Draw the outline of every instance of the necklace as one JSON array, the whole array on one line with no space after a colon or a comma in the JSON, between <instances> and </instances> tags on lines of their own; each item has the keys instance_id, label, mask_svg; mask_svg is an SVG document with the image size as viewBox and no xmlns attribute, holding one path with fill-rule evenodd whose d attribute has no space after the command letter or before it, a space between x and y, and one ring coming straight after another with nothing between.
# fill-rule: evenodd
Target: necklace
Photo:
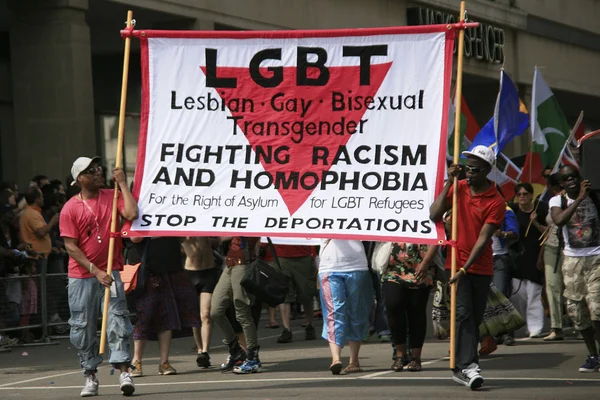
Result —
<instances>
[{"instance_id":1,"label":"necklace","mask_svg":"<svg viewBox=\"0 0 600 400\"><path fill-rule=\"evenodd\" d=\"M100 232L100 227L97 216L92 209L83 198L81 193L80 192L79 196L82 202L94 218L95 223L96 227L97 239L98 243L102 243L102 240ZM98 197L96 204L96 211L97 211L101 196L101 192L99 192ZM91 234L91 230L88 225L88 236L92 235Z\"/></svg>"}]
</instances>

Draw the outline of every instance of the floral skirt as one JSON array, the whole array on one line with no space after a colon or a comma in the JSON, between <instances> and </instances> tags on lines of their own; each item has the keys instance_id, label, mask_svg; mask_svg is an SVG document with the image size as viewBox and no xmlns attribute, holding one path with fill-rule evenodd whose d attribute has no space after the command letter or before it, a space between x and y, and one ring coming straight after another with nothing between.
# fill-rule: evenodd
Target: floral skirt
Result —
<instances>
[{"instance_id":1,"label":"floral skirt","mask_svg":"<svg viewBox=\"0 0 600 400\"><path fill-rule=\"evenodd\" d=\"M133 335L135 340L157 340L157 334L168 330L173 331L173 337L192 336L191 328L200 326L200 313L198 296L194 287L188 279L186 273L182 270L169 272L159 275L150 275L147 279L145 293L136 300L136 323Z\"/></svg>"}]
</instances>

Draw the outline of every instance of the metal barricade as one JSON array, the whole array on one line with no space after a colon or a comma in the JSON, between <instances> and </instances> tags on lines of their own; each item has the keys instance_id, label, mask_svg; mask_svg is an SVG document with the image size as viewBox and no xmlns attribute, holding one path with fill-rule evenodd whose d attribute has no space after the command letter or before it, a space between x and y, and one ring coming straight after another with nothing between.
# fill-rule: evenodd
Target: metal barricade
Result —
<instances>
[{"instance_id":1,"label":"metal barricade","mask_svg":"<svg viewBox=\"0 0 600 400\"><path fill-rule=\"evenodd\" d=\"M35 264L40 270L30 274L22 273L18 274L14 273L0 278L0 335L11 337L18 336L21 340L20 345L27 346L47 344L54 344L50 335L51 331L68 332L68 307L66 285L66 273L48 273L48 260L39 260Z\"/></svg>"},{"instance_id":2,"label":"metal barricade","mask_svg":"<svg viewBox=\"0 0 600 400\"><path fill-rule=\"evenodd\" d=\"M14 275L0 277L0 336L5 336L22 339L25 332L34 332L35 339L31 341L26 340L19 343L19 346L37 346L45 344L59 344L54 340L68 338L70 328L68 321L70 316L67 291L68 279L66 271L66 263L55 259L47 262L40 263L41 267L38 274ZM37 303L35 307L35 313L31 314L27 324L22 324L27 318L21 315L26 305L31 305L31 296L35 296ZM131 318L135 319L135 301L128 296L127 301ZM101 315L98 321L98 329L100 329Z\"/></svg>"}]
</instances>

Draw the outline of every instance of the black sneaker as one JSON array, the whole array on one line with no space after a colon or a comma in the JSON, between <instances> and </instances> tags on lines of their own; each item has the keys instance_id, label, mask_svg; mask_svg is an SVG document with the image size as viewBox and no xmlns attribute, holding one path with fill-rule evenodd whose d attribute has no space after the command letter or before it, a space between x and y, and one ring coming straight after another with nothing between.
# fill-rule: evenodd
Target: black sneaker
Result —
<instances>
[{"instance_id":1,"label":"black sneaker","mask_svg":"<svg viewBox=\"0 0 600 400\"><path fill-rule=\"evenodd\" d=\"M200 352L196 358L197 366L203 368L208 368L211 366L209 353L205 352Z\"/></svg>"},{"instance_id":2,"label":"black sneaker","mask_svg":"<svg viewBox=\"0 0 600 400\"><path fill-rule=\"evenodd\" d=\"M237 336L231 343L227 343L229 350L229 355L227 358L225 363L221 364L220 369L223 372L227 372L232 371L234 367L242 364L247 358L246 352L242 349L238 341Z\"/></svg>"},{"instance_id":3,"label":"black sneaker","mask_svg":"<svg viewBox=\"0 0 600 400\"><path fill-rule=\"evenodd\" d=\"M477 390L483 386L484 380L480 373L481 370L477 364L473 363L466 369L459 371L454 372L452 379L456 382L463 385L468 387L472 390Z\"/></svg>"},{"instance_id":4,"label":"black sneaker","mask_svg":"<svg viewBox=\"0 0 600 400\"><path fill-rule=\"evenodd\" d=\"M284 329L281 334L279 338L277 339L277 343L288 343L292 342L292 332L288 329Z\"/></svg>"},{"instance_id":5,"label":"black sneaker","mask_svg":"<svg viewBox=\"0 0 600 400\"><path fill-rule=\"evenodd\" d=\"M316 333L314 327L311 325L307 325L305 328L305 340L316 340Z\"/></svg>"}]
</instances>

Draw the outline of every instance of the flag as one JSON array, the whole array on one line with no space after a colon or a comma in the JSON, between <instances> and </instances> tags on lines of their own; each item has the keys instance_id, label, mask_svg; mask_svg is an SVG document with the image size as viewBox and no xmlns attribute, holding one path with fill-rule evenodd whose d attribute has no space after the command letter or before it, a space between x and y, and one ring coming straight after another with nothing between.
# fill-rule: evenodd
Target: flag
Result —
<instances>
[{"instance_id":1,"label":"flag","mask_svg":"<svg viewBox=\"0 0 600 400\"><path fill-rule=\"evenodd\" d=\"M543 165L547 167L553 166L558 158L565 142L570 135L570 128L562 111L554 95L542 76L540 71L536 68L534 74L534 79L532 93L531 124L532 130L532 151L539 154Z\"/></svg>"},{"instance_id":2,"label":"flag","mask_svg":"<svg viewBox=\"0 0 600 400\"><path fill-rule=\"evenodd\" d=\"M461 109L460 128L459 132L460 136L460 152L468 149L471 143L475 138L480 129L479 125L473 116L465 100L464 95L461 98ZM453 161L454 156L453 152L454 148L454 144L455 118L456 110L454 97L449 103L448 133L447 156L447 160Z\"/></svg>"},{"instance_id":3,"label":"flag","mask_svg":"<svg viewBox=\"0 0 600 400\"><path fill-rule=\"evenodd\" d=\"M508 201L513 197L515 188L522 173L521 169L517 166L507 157L502 153L498 154L496 163L488 176L491 180L495 182L506 200Z\"/></svg>"},{"instance_id":4,"label":"flag","mask_svg":"<svg viewBox=\"0 0 600 400\"><path fill-rule=\"evenodd\" d=\"M495 141L496 145L494 149L496 154L500 153L512 139L523 134L523 133L529 126L529 116L524 103L520 100L514 84L508 75L501 69L500 88L494 114L494 123Z\"/></svg>"},{"instance_id":5,"label":"flag","mask_svg":"<svg viewBox=\"0 0 600 400\"><path fill-rule=\"evenodd\" d=\"M532 176L528 176L530 182L544 181L541 175L543 168L552 168L558 159L565 142L570 137L570 128L562 111L553 93L543 78L541 73L537 67L535 69L533 82L531 116L532 144L529 156L529 161L524 168L525 175L529 175L529 168Z\"/></svg>"},{"instance_id":6,"label":"flag","mask_svg":"<svg viewBox=\"0 0 600 400\"><path fill-rule=\"evenodd\" d=\"M514 137L522 135L529 125L529 117L527 109L524 103L520 100L514 84L508 75L502 69L500 77L500 86L495 108L494 115L479 132L471 144L470 149L478 145L484 145L493 149L496 155L500 154L506 146Z\"/></svg>"}]
</instances>

